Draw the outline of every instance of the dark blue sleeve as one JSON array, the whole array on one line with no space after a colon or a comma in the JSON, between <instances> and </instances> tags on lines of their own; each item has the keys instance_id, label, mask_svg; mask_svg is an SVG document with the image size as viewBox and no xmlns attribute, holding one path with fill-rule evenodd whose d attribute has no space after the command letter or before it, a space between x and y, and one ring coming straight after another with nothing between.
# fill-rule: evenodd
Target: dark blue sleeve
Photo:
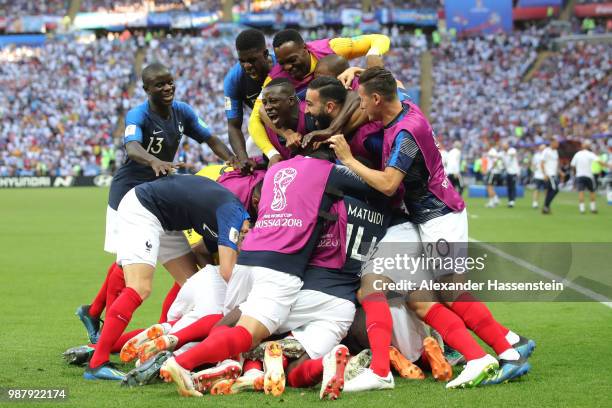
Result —
<instances>
[{"instance_id":1,"label":"dark blue sleeve","mask_svg":"<svg viewBox=\"0 0 612 408\"><path fill-rule=\"evenodd\" d=\"M237 202L233 203L229 203L221 206L217 209L216 214L218 229L218 245L228 247L234 250L237 250L237 246L239 234L242 227L243 222L249 218L247 211Z\"/></svg>"},{"instance_id":2,"label":"dark blue sleeve","mask_svg":"<svg viewBox=\"0 0 612 408\"><path fill-rule=\"evenodd\" d=\"M181 102L177 102L182 113L186 123L185 130L185 134L199 143L202 143L206 141L212 136L207 124L203 119L199 118L191 106L185 103Z\"/></svg>"},{"instance_id":3,"label":"dark blue sleeve","mask_svg":"<svg viewBox=\"0 0 612 408\"><path fill-rule=\"evenodd\" d=\"M397 94L400 101L412 101L409 95L407 90L403 88L398 87L397 90Z\"/></svg>"},{"instance_id":4,"label":"dark blue sleeve","mask_svg":"<svg viewBox=\"0 0 612 408\"><path fill-rule=\"evenodd\" d=\"M407 173L414 160L419 150L418 146L410 133L404 130L401 130L396 137L392 147L390 155L386 165L388 167L393 167L405 173Z\"/></svg>"},{"instance_id":5,"label":"dark blue sleeve","mask_svg":"<svg viewBox=\"0 0 612 408\"><path fill-rule=\"evenodd\" d=\"M142 127L144 122L145 114L143 106L139 106L128 111L126 116L125 123L126 127L124 133L124 145L130 142L135 141L142 143L143 139L142 131Z\"/></svg>"},{"instance_id":6,"label":"dark blue sleeve","mask_svg":"<svg viewBox=\"0 0 612 408\"><path fill-rule=\"evenodd\" d=\"M239 94L240 79L242 74L242 67L237 63L226 75L224 79L225 110L227 119L242 118L243 114L243 102Z\"/></svg>"}]
</instances>

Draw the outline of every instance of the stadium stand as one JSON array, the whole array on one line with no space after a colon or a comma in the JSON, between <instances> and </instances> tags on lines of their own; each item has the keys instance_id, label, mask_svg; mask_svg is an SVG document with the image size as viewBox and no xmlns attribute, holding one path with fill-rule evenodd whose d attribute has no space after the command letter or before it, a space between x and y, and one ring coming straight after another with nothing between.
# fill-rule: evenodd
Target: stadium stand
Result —
<instances>
[{"instance_id":1,"label":"stadium stand","mask_svg":"<svg viewBox=\"0 0 612 408\"><path fill-rule=\"evenodd\" d=\"M111 135L119 117L127 106L126 91L133 69L133 58L136 47L132 41L124 42L102 38L88 44L77 43L71 40L61 40L51 41L41 48L5 48L0 51L0 83L3 90L0 94L0 175L93 175L112 171L112 159L115 155L115 147Z\"/></svg>"},{"instance_id":2,"label":"stadium stand","mask_svg":"<svg viewBox=\"0 0 612 408\"><path fill-rule=\"evenodd\" d=\"M11 17L21 15L65 15L68 9L70 0L57 0L35 1L0 0L0 16Z\"/></svg>"}]
</instances>

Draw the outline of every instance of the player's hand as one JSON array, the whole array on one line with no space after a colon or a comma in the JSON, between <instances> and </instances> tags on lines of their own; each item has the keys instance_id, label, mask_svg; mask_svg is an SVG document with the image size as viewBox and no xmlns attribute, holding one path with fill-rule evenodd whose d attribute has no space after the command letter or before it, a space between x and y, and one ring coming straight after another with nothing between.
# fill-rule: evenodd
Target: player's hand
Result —
<instances>
[{"instance_id":1,"label":"player's hand","mask_svg":"<svg viewBox=\"0 0 612 408\"><path fill-rule=\"evenodd\" d=\"M326 141L334 151L336 155L337 159L338 159L343 163L345 163L353 158L350 148L346 140L342 134L338 134L333 136L332 136Z\"/></svg>"},{"instance_id":2,"label":"player's hand","mask_svg":"<svg viewBox=\"0 0 612 408\"><path fill-rule=\"evenodd\" d=\"M275 164L281 161L282 159L281 155L280 154L276 154L271 158L269 159L268 168L272 167Z\"/></svg>"},{"instance_id":3,"label":"player's hand","mask_svg":"<svg viewBox=\"0 0 612 408\"><path fill-rule=\"evenodd\" d=\"M325 140L332 136L328 129L324 129L322 130L316 130L309 133L305 135L302 139L301 147L304 148L308 146L312 142L320 142Z\"/></svg>"},{"instance_id":4,"label":"player's hand","mask_svg":"<svg viewBox=\"0 0 612 408\"><path fill-rule=\"evenodd\" d=\"M256 163L253 159L247 158L245 159L240 159L236 167L235 165L234 168L239 169L243 175L252 174L257 164Z\"/></svg>"},{"instance_id":5,"label":"player's hand","mask_svg":"<svg viewBox=\"0 0 612 408\"><path fill-rule=\"evenodd\" d=\"M337 77L344 86L347 89L351 89L351 86L353 81L355 77L356 76L360 75L364 70L363 68L357 67L349 67Z\"/></svg>"},{"instance_id":6,"label":"player's hand","mask_svg":"<svg viewBox=\"0 0 612 408\"><path fill-rule=\"evenodd\" d=\"M225 163L225 165L233 167L235 169L239 169L240 167L240 159L236 156L231 156Z\"/></svg>"},{"instance_id":7,"label":"player's hand","mask_svg":"<svg viewBox=\"0 0 612 408\"><path fill-rule=\"evenodd\" d=\"M283 136L285 137L286 141L286 147L293 149L297 148L301 146L302 136L301 134L290 129L283 131Z\"/></svg>"},{"instance_id":8,"label":"player's hand","mask_svg":"<svg viewBox=\"0 0 612 408\"><path fill-rule=\"evenodd\" d=\"M166 175L172 172L173 168L180 167L180 163L175 163L163 161L156 158L151 162L150 166L154 171L157 178L161 175Z\"/></svg>"}]
</instances>

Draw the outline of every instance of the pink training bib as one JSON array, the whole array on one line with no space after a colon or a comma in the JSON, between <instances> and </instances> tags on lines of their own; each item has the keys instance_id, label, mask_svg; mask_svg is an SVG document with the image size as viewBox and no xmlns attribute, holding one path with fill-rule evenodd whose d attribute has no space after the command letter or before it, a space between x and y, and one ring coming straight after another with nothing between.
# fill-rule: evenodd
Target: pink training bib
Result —
<instances>
[{"instance_id":1,"label":"pink training bib","mask_svg":"<svg viewBox=\"0 0 612 408\"><path fill-rule=\"evenodd\" d=\"M340 269L344 266L346 254L346 248L347 216L347 212L344 200L338 200L330 209L329 213L338 215L338 221L328 221L317 245L310 258L309 265L333 269Z\"/></svg>"},{"instance_id":2,"label":"pink training bib","mask_svg":"<svg viewBox=\"0 0 612 408\"><path fill-rule=\"evenodd\" d=\"M441 155L437 147L431 126L417 105L409 101L403 101L402 103L408 106L409 110L396 124L384 130L383 149L382 164L386 165L390 155L394 141L399 133L403 130L408 131L413 137L422 153L429 173L428 188L434 195L454 211L462 211L465 207L465 203L448 179L446 175L443 167Z\"/></svg>"},{"instance_id":3,"label":"pink training bib","mask_svg":"<svg viewBox=\"0 0 612 408\"><path fill-rule=\"evenodd\" d=\"M246 236L242 246L244 251L272 251L287 254L296 253L304 247L310 238L315 228L321 203L328 177L333 167L332 163L322 160L301 156L297 156L288 160L282 161L268 169L265 176L258 211L258 217L254 227Z\"/></svg>"},{"instance_id":4,"label":"pink training bib","mask_svg":"<svg viewBox=\"0 0 612 408\"><path fill-rule=\"evenodd\" d=\"M222 185L233 193L247 210L250 208L250 205L254 188L262 179L263 181L266 172L263 170L257 170L252 173L254 174L246 175L242 175L239 169L224 174L216 181Z\"/></svg>"}]
</instances>

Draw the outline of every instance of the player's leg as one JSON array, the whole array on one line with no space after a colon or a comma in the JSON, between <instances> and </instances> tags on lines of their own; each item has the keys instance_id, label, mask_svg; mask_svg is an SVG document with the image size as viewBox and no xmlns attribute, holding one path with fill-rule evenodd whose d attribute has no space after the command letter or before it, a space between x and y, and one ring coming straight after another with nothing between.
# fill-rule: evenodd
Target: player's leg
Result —
<instances>
[{"instance_id":1,"label":"player's leg","mask_svg":"<svg viewBox=\"0 0 612 408\"><path fill-rule=\"evenodd\" d=\"M129 323L133 313L140 305L151 293L154 271L154 267L148 264L132 264L123 266L126 279L126 287L107 312L107 317L100 338L85 375L86 379L124 379L108 365L110 352L112 347L119 338ZM114 376L109 376L112 378L106 378L104 368L108 368Z\"/></svg>"},{"instance_id":2,"label":"player's leg","mask_svg":"<svg viewBox=\"0 0 612 408\"><path fill-rule=\"evenodd\" d=\"M535 183L535 188L532 194L532 208L537 209L539 206L539 195L540 191L542 188L542 180L538 179L534 179Z\"/></svg>"},{"instance_id":3,"label":"player's leg","mask_svg":"<svg viewBox=\"0 0 612 408\"><path fill-rule=\"evenodd\" d=\"M372 360L369 368L361 371L353 378L347 381L345 385L345 391L386 388L392 388L394 383L390 368L389 348L391 343L393 323L388 303L382 285L394 282L399 282L406 278L406 270L388 269L378 270L374 267L377 259L394 258L400 252L409 256L416 255L421 251L420 236L417 227L409 221L389 228L379 244L378 249L365 264L365 269L362 273L362 283L358 293L358 297L366 316L366 324L368 339L372 355Z\"/></svg>"},{"instance_id":4,"label":"player's leg","mask_svg":"<svg viewBox=\"0 0 612 408\"><path fill-rule=\"evenodd\" d=\"M462 320L454 313L443 305L436 302L410 301L407 304L423 321L440 333L445 343L448 344L456 350L463 354L467 362L466 367L460 375L446 385L447 388L467 388L476 386L488 377L492 376L499 365L496 359L485 352L471 336ZM422 293L414 293L417 298L423 298L427 296Z\"/></svg>"},{"instance_id":5,"label":"player's leg","mask_svg":"<svg viewBox=\"0 0 612 408\"><path fill-rule=\"evenodd\" d=\"M256 346L278 328L281 322L286 319L292 306L295 302L302 282L298 277L266 268L252 267L253 279L253 287L247 299L240 307L242 314L235 327L220 326L218 330L213 330L205 340L196 346L166 363L167 369L162 368L161 374L176 382L181 395L195 395L193 382L188 382L186 374L194 368L205 363L215 363L247 351L252 347ZM284 390L285 379L282 362L282 350L278 347L269 347L266 351L264 387L264 392L279 396Z\"/></svg>"},{"instance_id":6,"label":"player's leg","mask_svg":"<svg viewBox=\"0 0 612 408\"><path fill-rule=\"evenodd\" d=\"M138 355L142 363L161 351L168 350L172 351L179 349L188 343L203 340L209 334L212 327L220 321L223 316L223 305L227 288L227 284L218 272L218 267L208 265L190 278L183 284L175 301L169 310L168 314L174 321L170 330L155 338L145 342L138 347Z\"/></svg>"},{"instance_id":7,"label":"player's leg","mask_svg":"<svg viewBox=\"0 0 612 408\"><path fill-rule=\"evenodd\" d=\"M150 294L152 287L152 282L160 245L160 237L164 232L158 219L141 205L133 189L125 195L118 209L118 244L117 263L122 265L125 278L126 286L107 312L107 317L97 346L84 377L90 379L123 379L109 365L109 355L112 347L128 325L133 313ZM108 377L105 372L108 368Z\"/></svg>"},{"instance_id":8,"label":"player's leg","mask_svg":"<svg viewBox=\"0 0 612 408\"><path fill-rule=\"evenodd\" d=\"M512 346L507 340L505 335L502 331L501 326L494 318L486 305L476 299L467 292L453 293L455 292L440 294L440 300L458 316L462 319L466 326L487 344L495 350L501 360L503 381L512 379L529 371L530 366ZM468 231L467 213L464 209L461 213L452 213L434 219L420 225L419 229L424 242L438 242L445 240L449 248L439 248L449 254L438 253L438 245L433 245L436 257L445 257L449 255L456 258L465 258L468 253L467 249ZM436 278L441 281L448 281L463 280L465 276L452 270L446 271L437 271Z\"/></svg>"},{"instance_id":9,"label":"player's leg","mask_svg":"<svg viewBox=\"0 0 612 408\"><path fill-rule=\"evenodd\" d=\"M79 318L85 327L89 338L89 341L94 344L96 343L100 334L100 324L101 322L100 317L105 307L108 284L110 278L117 263L113 263L107 270L107 274L103 283L96 296L93 300L90 305L82 305L78 307L75 313Z\"/></svg>"},{"instance_id":10,"label":"player's leg","mask_svg":"<svg viewBox=\"0 0 612 408\"><path fill-rule=\"evenodd\" d=\"M465 322L466 326L495 351L500 360L500 370L492 377L485 380L483 384L497 384L521 377L530 371L531 366L527 359L535 347L535 343L531 340L526 339L528 344L525 345L528 349L526 355L522 354L513 344L509 340L509 335L510 331L497 322L486 305L476 299L468 292L464 292L456 301L449 304L451 309ZM522 338L519 335L519 342Z\"/></svg>"},{"instance_id":11,"label":"player's leg","mask_svg":"<svg viewBox=\"0 0 612 408\"><path fill-rule=\"evenodd\" d=\"M114 262L108 269L104 282L90 305L82 305L77 309L76 314L85 326L91 343L96 343L100 333L100 317L105 308L108 308L114 299L110 300L107 298L109 284L117 275L117 270L121 268ZM106 230L104 247L104 251L114 254L116 253L117 243L117 222L118 217L117 210L107 206L106 219Z\"/></svg>"},{"instance_id":12,"label":"player's leg","mask_svg":"<svg viewBox=\"0 0 612 408\"><path fill-rule=\"evenodd\" d=\"M159 323L167 322L167 314L170 307L176 298L181 287L187 279L198 271L196 256L191 250L186 238L182 232L165 232L160 238L160 248L158 257L158 261L163 264L166 269L173 277L175 282L167 294L162 304L162 311L159 319Z\"/></svg>"},{"instance_id":13,"label":"player's leg","mask_svg":"<svg viewBox=\"0 0 612 408\"><path fill-rule=\"evenodd\" d=\"M292 335L303 347L310 359L301 366L297 367L295 372L288 374L289 383L293 386L312 386L321 382L320 399L338 399L343 388L345 380L345 369L349 359L349 352L347 347L338 343L347 335L355 314L355 305L351 301L317 291L309 290L303 290L293 308L288 321L292 320L291 316L296 312L307 317L305 324L291 330ZM283 332L283 326L278 330Z\"/></svg>"},{"instance_id":14,"label":"player's leg","mask_svg":"<svg viewBox=\"0 0 612 408\"><path fill-rule=\"evenodd\" d=\"M182 286L186 280L196 273L199 269L197 265L197 260L195 255L192 251L184 234L178 231L165 231L160 236L160 244L158 256L158 262L162 263L178 284Z\"/></svg>"},{"instance_id":15,"label":"player's leg","mask_svg":"<svg viewBox=\"0 0 612 408\"><path fill-rule=\"evenodd\" d=\"M588 188L590 196L590 209L591 213L595 214L597 213L596 200L596 192L597 184L594 180L590 179L588 181Z\"/></svg>"},{"instance_id":16,"label":"player's leg","mask_svg":"<svg viewBox=\"0 0 612 408\"><path fill-rule=\"evenodd\" d=\"M514 208L516 193L516 175L507 174L507 178L508 198L508 206L512 208L513 206Z\"/></svg>"},{"instance_id":17,"label":"player's leg","mask_svg":"<svg viewBox=\"0 0 612 408\"><path fill-rule=\"evenodd\" d=\"M487 190L488 201L486 205L486 206L490 208L495 206L495 201L496 195L494 187L494 183L495 179L494 175L492 171L491 171L487 174L486 178Z\"/></svg>"},{"instance_id":18,"label":"player's leg","mask_svg":"<svg viewBox=\"0 0 612 408\"><path fill-rule=\"evenodd\" d=\"M558 192L558 181L556 176L551 176L547 181L547 187L545 200L544 205L542 211L543 214L550 214L550 206L554 198Z\"/></svg>"},{"instance_id":19,"label":"player's leg","mask_svg":"<svg viewBox=\"0 0 612 408\"><path fill-rule=\"evenodd\" d=\"M176 383L180 395L187 396L202 396L200 392L195 389L195 384L191 374L194 368L205 363L213 363L226 360L232 356L248 351L253 344L269 336L269 332L263 324L248 316L243 316L239 319L238 326L231 328L225 327L221 330L212 331L206 339L196 346L176 357L168 360L160 370L160 375L168 381L172 381Z\"/></svg>"},{"instance_id":20,"label":"player's leg","mask_svg":"<svg viewBox=\"0 0 612 408\"><path fill-rule=\"evenodd\" d=\"M159 319L159 323L163 323L168 321L168 312L172 304L175 300L180 290L181 286L176 281L174 283L166 295L162 303L162 308L161 313Z\"/></svg>"},{"instance_id":21,"label":"player's leg","mask_svg":"<svg viewBox=\"0 0 612 408\"><path fill-rule=\"evenodd\" d=\"M363 276L359 300L365 313L368 338L372 355L372 360L370 368L375 374L383 378L388 377L390 370L390 364L388 351L391 341L391 336L393 323L387 300L384 292L375 288L375 281L382 279L374 274L368 274Z\"/></svg>"}]
</instances>

